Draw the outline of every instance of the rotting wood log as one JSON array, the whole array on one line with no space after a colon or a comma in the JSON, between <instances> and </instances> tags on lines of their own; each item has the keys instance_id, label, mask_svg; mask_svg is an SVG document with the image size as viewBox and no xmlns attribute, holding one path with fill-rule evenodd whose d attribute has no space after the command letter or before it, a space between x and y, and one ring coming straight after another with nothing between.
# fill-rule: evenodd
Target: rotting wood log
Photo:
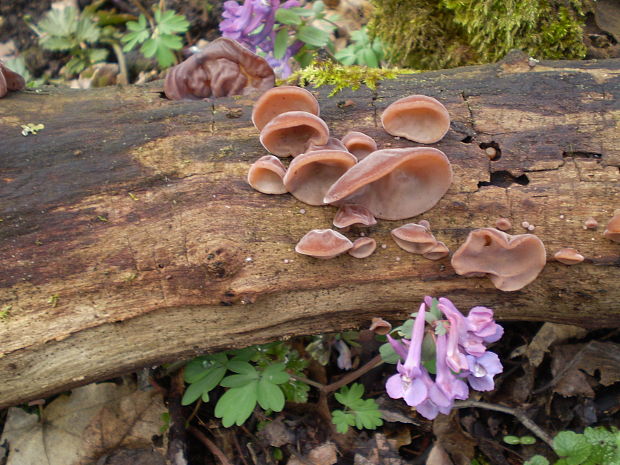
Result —
<instances>
[{"instance_id":1,"label":"rotting wood log","mask_svg":"<svg viewBox=\"0 0 620 465\"><path fill-rule=\"evenodd\" d=\"M543 62L531 67L522 59L498 64L411 75L381 83L377 90L346 91L328 99L329 88L318 91L322 115L336 137L357 129L375 138L380 148L414 145L387 135L380 127L379 114L393 100L415 92L435 96L446 105L454 121L448 135L437 146L451 158L455 174L453 186L436 207L416 219L428 219L436 236L454 251L472 228L492 226L498 217L510 218L514 233L522 233L521 222L528 221L547 247L549 258L560 247L573 246L586 256L586 263L570 267L550 261L536 281L518 292L497 291L488 279L457 277L448 259L432 262L400 250L390 238L389 230L408 221L381 221L368 232L381 245L372 257L360 260L348 256L322 261L294 254L294 245L309 229L330 227L335 208L303 205L289 195L269 196L254 191L244 182L250 162L265 154L250 120L253 99L248 97L203 101L169 101L161 97L161 82L151 86L13 93L0 101L0 350L0 408L150 365L191 357L196 354L294 336L364 326L372 316L403 320L426 295L451 297L462 310L478 304L494 308L499 319L551 321L595 327L616 326L620 323L620 245L603 238L602 228L620 202L620 60ZM45 123L38 135L21 136L20 124ZM600 222L599 230L583 230L583 221L592 216ZM495 148L497 160L488 160L488 147Z\"/></svg>"}]
</instances>

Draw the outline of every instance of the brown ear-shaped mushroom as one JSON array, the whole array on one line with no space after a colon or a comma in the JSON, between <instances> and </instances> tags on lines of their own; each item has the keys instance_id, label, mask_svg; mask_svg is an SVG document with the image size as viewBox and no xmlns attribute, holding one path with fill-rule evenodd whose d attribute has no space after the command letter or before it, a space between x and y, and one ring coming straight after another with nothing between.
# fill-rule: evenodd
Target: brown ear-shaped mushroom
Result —
<instances>
[{"instance_id":1,"label":"brown ear-shaped mushroom","mask_svg":"<svg viewBox=\"0 0 620 465\"><path fill-rule=\"evenodd\" d=\"M371 255L376 249L377 245L375 239L367 237L360 237L354 241L351 249L349 249L348 254L356 258L365 258Z\"/></svg>"},{"instance_id":2,"label":"brown ear-shaped mushroom","mask_svg":"<svg viewBox=\"0 0 620 465\"><path fill-rule=\"evenodd\" d=\"M272 155L267 155L262 157L252 164L248 173L247 179L250 186L262 193L269 194L282 194L288 192L283 182L283 179L286 173L286 169L280 160L276 157Z\"/></svg>"},{"instance_id":3,"label":"brown ear-shaped mushroom","mask_svg":"<svg viewBox=\"0 0 620 465\"><path fill-rule=\"evenodd\" d=\"M338 150L346 152L349 152L344 144L338 139L333 137L329 137L327 143L319 145L314 143L310 143L305 153L320 150L327 150L325 149L334 150Z\"/></svg>"},{"instance_id":4,"label":"brown ear-shaped mushroom","mask_svg":"<svg viewBox=\"0 0 620 465\"><path fill-rule=\"evenodd\" d=\"M443 138L450 126L450 117L446 108L436 99L422 95L413 95L399 99L386 108L381 117L382 124L386 132L394 136L400 136L416 142L427 144L436 142Z\"/></svg>"},{"instance_id":5,"label":"brown ear-shaped mushroom","mask_svg":"<svg viewBox=\"0 0 620 465\"><path fill-rule=\"evenodd\" d=\"M291 162L284 178L284 185L288 192L301 201L310 205L322 205L325 194L334 183L339 178L356 163L355 157L348 152L337 150L319 150L299 155Z\"/></svg>"},{"instance_id":6,"label":"brown ear-shaped mushroom","mask_svg":"<svg viewBox=\"0 0 620 465\"><path fill-rule=\"evenodd\" d=\"M343 235L330 229L315 229L305 234L295 247L295 251L298 253L311 256L316 258L329 259L348 251L353 245L351 241Z\"/></svg>"},{"instance_id":7,"label":"brown ear-shaped mushroom","mask_svg":"<svg viewBox=\"0 0 620 465\"><path fill-rule=\"evenodd\" d=\"M437 241L429 229L422 225L413 223L409 223L394 229L391 232L392 237L399 247L411 253L420 254L424 254L429 252L436 246Z\"/></svg>"},{"instance_id":8,"label":"brown ear-shaped mushroom","mask_svg":"<svg viewBox=\"0 0 620 465\"><path fill-rule=\"evenodd\" d=\"M338 210L334 218L333 223L337 228L343 229L356 224L360 224L366 226L371 226L376 224L377 222L375 218L367 208L360 205L350 204L343 204Z\"/></svg>"},{"instance_id":9,"label":"brown ear-shaped mushroom","mask_svg":"<svg viewBox=\"0 0 620 465\"><path fill-rule=\"evenodd\" d=\"M325 122L316 116L310 113L301 111L289 111L281 114L272 119L269 123L264 126L260 134L260 142L268 151L276 155L284 157L290 156L294 157L305 152L308 147L312 144L321 145L327 144L329 137L329 130Z\"/></svg>"},{"instance_id":10,"label":"brown ear-shaped mushroom","mask_svg":"<svg viewBox=\"0 0 620 465\"><path fill-rule=\"evenodd\" d=\"M377 150L377 145L374 139L360 132L354 131L350 131L342 138L342 142L349 152L353 153L357 157L358 161L363 159L371 153Z\"/></svg>"},{"instance_id":11,"label":"brown ear-shaped mushroom","mask_svg":"<svg viewBox=\"0 0 620 465\"><path fill-rule=\"evenodd\" d=\"M9 91L17 91L23 89L25 86L25 81L23 77L17 73L14 72L7 67L0 61L0 98L4 97Z\"/></svg>"},{"instance_id":12,"label":"brown ear-shaped mushroom","mask_svg":"<svg viewBox=\"0 0 620 465\"><path fill-rule=\"evenodd\" d=\"M452 258L452 265L458 275L478 275L482 273L487 274L497 289L505 291L513 291L518 290L535 280L546 264L546 254L544 244L537 236L530 234L516 235L512 236L493 228L482 228L470 232L466 241L454 254Z\"/></svg>"},{"instance_id":13,"label":"brown ear-shaped mushroom","mask_svg":"<svg viewBox=\"0 0 620 465\"><path fill-rule=\"evenodd\" d=\"M252 122L259 131L270 121L279 114L291 111L304 111L319 116L320 113L319 104L314 95L305 89L295 86L279 86L271 89L264 93L255 103L252 114Z\"/></svg>"},{"instance_id":14,"label":"brown ear-shaped mushroom","mask_svg":"<svg viewBox=\"0 0 620 465\"><path fill-rule=\"evenodd\" d=\"M173 67L168 71L164 85L164 90L166 97L172 100L191 99L201 99L211 97L221 97L235 95L246 95L255 91L265 91L275 86L275 74L265 59L253 53L232 39L219 37L198 53L193 55L181 63Z\"/></svg>"},{"instance_id":15,"label":"brown ear-shaped mushroom","mask_svg":"<svg viewBox=\"0 0 620 465\"><path fill-rule=\"evenodd\" d=\"M427 252L423 254L423 257L430 260L439 260L449 255L450 252L447 246L442 241L437 241L436 245Z\"/></svg>"},{"instance_id":16,"label":"brown ear-shaped mushroom","mask_svg":"<svg viewBox=\"0 0 620 465\"><path fill-rule=\"evenodd\" d=\"M614 215L607 225L604 231L604 236L609 239L616 242L620 242L620 210L615 210Z\"/></svg>"},{"instance_id":17,"label":"brown ear-shaped mushroom","mask_svg":"<svg viewBox=\"0 0 620 465\"><path fill-rule=\"evenodd\" d=\"M584 256L579 253L576 249L572 248L563 248L559 250L553 255L555 260L566 265L574 265L580 263L584 261Z\"/></svg>"},{"instance_id":18,"label":"brown ear-shaped mushroom","mask_svg":"<svg viewBox=\"0 0 620 465\"><path fill-rule=\"evenodd\" d=\"M442 151L427 146L414 148L386 149L373 152L345 173L328 191L324 201L331 204L353 203L364 206L377 218L389 220L398 220L412 217L422 213L433 207L447 191L452 181L452 170L449 160Z\"/></svg>"}]
</instances>

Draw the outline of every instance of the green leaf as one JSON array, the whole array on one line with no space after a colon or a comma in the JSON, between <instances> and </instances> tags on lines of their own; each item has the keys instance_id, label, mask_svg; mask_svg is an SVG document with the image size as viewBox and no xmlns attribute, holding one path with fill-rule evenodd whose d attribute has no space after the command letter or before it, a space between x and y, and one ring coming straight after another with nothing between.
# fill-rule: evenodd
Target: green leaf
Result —
<instances>
[{"instance_id":1,"label":"green leaf","mask_svg":"<svg viewBox=\"0 0 620 465\"><path fill-rule=\"evenodd\" d=\"M150 58L154 56L156 54L157 50L157 43L154 39L150 38L144 42L140 49L141 52L145 57Z\"/></svg>"},{"instance_id":2,"label":"green leaf","mask_svg":"<svg viewBox=\"0 0 620 465\"><path fill-rule=\"evenodd\" d=\"M535 455L523 464L524 465L549 465L549 461L544 457L540 455Z\"/></svg>"},{"instance_id":3,"label":"green leaf","mask_svg":"<svg viewBox=\"0 0 620 465\"><path fill-rule=\"evenodd\" d=\"M238 360L231 360L228 364L228 369L236 373L243 374L256 374L256 370L255 367L246 361Z\"/></svg>"},{"instance_id":4,"label":"green leaf","mask_svg":"<svg viewBox=\"0 0 620 465\"><path fill-rule=\"evenodd\" d=\"M256 381L245 386L232 388L225 392L219 400L215 408L215 416L222 419L222 423L224 427L229 427L235 424L242 425L252 413L256 405L257 399L257 388L258 382Z\"/></svg>"},{"instance_id":5,"label":"green leaf","mask_svg":"<svg viewBox=\"0 0 620 465\"><path fill-rule=\"evenodd\" d=\"M284 383L288 381L290 377L285 371L286 367L284 363L275 363L266 367L262 373L262 377L266 379L270 382L274 384L280 384Z\"/></svg>"},{"instance_id":6,"label":"green leaf","mask_svg":"<svg viewBox=\"0 0 620 465\"><path fill-rule=\"evenodd\" d=\"M523 445L532 445L536 443L536 439L534 437L530 436L524 436L520 438L520 443Z\"/></svg>"},{"instance_id":7,"label":"green leaf","mask_svg":"<svg viewBox=\"0 0 620 465\"><path fill-rule=\"evenodd\" d=\"M279 386L270 382L267 378L261 378L258 384L257 393L257 399L260 406L266 410L272 410L278 412L284 408L285 402L285 398L283 393Z\"/></svg>"},{"instance_id":8,"label":"green leaf","mask_svg":"<svg viewBox=\"0 0 620 465\"><path fill-rule=\"evenodd\" d=\"M310 387L306 384L300 381L290 379L289 382L279 385L283 392L285 396L286 400L296 403L307 403L308 399L308 394Z\"/></svg>"},{"instance_id":9,"label":"green leaf","mask_svg":"<svg viewBox=\"0 0 620 465\"><path fill-rule=\"evenodd\" d=\"M396 364L400 360L400 356L395 352L391 344L389 343L385 343L379 347L379 352L383 361L392 364ZM347 63L342 63L345 64Z\"/></svg>"},{"instance_id":10,"label":"green leaf","mask_svg":"<svg viewBox=\"0 0 620 465\"><path fill-rule=\"evenodd\" d=\"M77 25L78 11L73 7L67 7L61 10L56 8L53 8L47 12L43 19L38 23L37 27L43 32L54 36L63 37L70 36L75 33Z\"/></svg>"},{"instance_id":11,"label":"green leaf","mask_svg":"<svg viewBox=\"0 0 620 465\"><path fill-rule=\"evenodd\" d=\"M339 433L344 434L348 431L349 426L355 426L355 418L353 414L339 410L333 410L332 413L332 423L336 424L336 429Z\"/></svg>"},{"instance_id":12,"label":"green leaf","mask_svg":"<svg viewBox=\"0 0 620 465\"><path fill-rule=\"evenodd\" d=\"M199 356L188 362L184 369L184 381L187 383L195 383L200 379L207 375L208 372L212 365L212 362L205 356Z\"/></svg>"},{"instance_id":13,"label":"green leaf","mask_svg":"<svg viewBox=\"0 0 620 465\"><path fill-rule=\"evenodd\" d=\"M571 465L578 465L584 462L589 456L591 451L591 447L584 436L570 431L562 431L553 439L553 447L555 452L561 457L565 457L568 464Z\"/></svg>"},{"instance_id":14,"label":"green leaf","mask_svg":"<svg viewBox=\"0 0 620 465\"><path fill-rule=\"evenodd\" d=\"M88 56L91 63L96 63L104 61L107 58L108 54L108 50L104 49L89 49L88 52Z\"/></svg>"},{"instance_id":15,"label":"green leaf","mask_svg":"<svg viewBox=\"0 0 620 465\"><path fill-rule=\"evenodd\" d=\"M141 30L137 31L131 32L121 37L121 42L125 43L125 44L122 50L126 52L132 50L137 44L141 44L149 38L149 32L146 30Z\"/></svg>"},{"instance_id":16,"label":"green leaf","mask_svg":"<svg viewBox=\"0 0 620 465\"><path fill-rule=\"evenodd\" d=\"M355 383L350 386L346 386L342 387L339 391L335 393L336 400L347 407L352 408L356 401L360 400L362 395L363 395L364 389L363 385L359 383Z\"/></svg>"},{"instance_id":17,"label":"green leaf","mask_svg":"<svg viewBox=\"0 0 620 465\"><path fill-rule=\"evenodd\" d=\"M55 36L46 36L41 38L39 42L41 46L45 49L54 51L65 50L69 50L75 46L74 41L67 37Z\"/></svg>"},{"instance_id":18,"label":"green leaf","mask_svg":"<svg viewBox=\"0 0 620 465\"><path fill-rule=\"evenodd\" d=\"M165 47L174 50L178 50L182 48L183 44L182 39L178 36L167 34L163 34L165 35L161 35L157 38L158 40L158 48Z\"/></svg>"},{"instance_id":19,"label":"green leaf","mask_svg":"<svg viewBox=\"0 0 620 465\"><path fill-rule=\"evenodd\" d=\"M159 32L163 34L185 33L189 28L190 24L186 19L185 16L176 14L171 10L167 10L162 13L160 10L155 10L155 18Z\"/></svg>"},{"instance_id":20,"label":"green leaf","mask_svg":"<svg viewBox=\"0 0 620 465\"><path fill-rule=\"evenodd\" d=\"M274 43L274 57L277 59L282 59L286 51L288 44L288 37L289 37L287 29L280 29L276 35Z\"/></svg>"},{"instance_id":21,"label":"green leaf","mask_svg":"<svg viewBox=\"0 0 620 465\"><path fill-rule=\"evenodd\" d=\"M76 27L76 31L75 33L77 41L82 42L95 43L99 39L101 30L89 15L82 15L78 21Z\"/></svg>"},{"instance_id":22,"label":"green leaf","mask_svg":"<svg viewBox=\"0 0 620 465\"><path fill-rule=\"evenodd\" d=\"M326 45L329 41L329 33L326 32L313 26L303 26L299 28L297 34L297 38L303 42L309 45L317 47L321 47Z\"/></svg>"},{"instance_id":23,"label":"green leaf","mask_svg":"<svg viewBox=\"0 0 620 465\"><path fill-rule=\"evenodd\" d=\"M363 50L363 64L367 65L367 66L375 68L379 67L379 63L375 54L373 50L368 48L367 48Z\"/></svg>"},{"instance_id":24,"label":"green leaf","mask_svg":"<svg viewBox=\"0 0 620 465\"><path fill-rule=\"evenodd\" d=\"M302 25L302 20L299 14L295 10L280 8L276 10L275 17L276 21L282 24L291 25Z\"/></svg>"},{"instance_id":25,"label":"green leaf","mask_svg":"<svg viewBox=\"0 0 620 465\"><path fill-rule=\"evenodd\" d=\"M513 445L517 445L521 443L520 437L509 435L503 437L503 441L508 444Z\"/></svg>"},{"instance_id":26,"label":"green leaf","mask_svg":"<svg viewBox=\"0 0 620 465\"><path fill-rule=\"evenodd\" d=\"M182 399L182 405L188 405L192 403L202 396L205 401L208 399L208 393L220 383L226 372L226 368L220 365L216 365L207 370L205 376L200 378L194 383L190 384L186 390Z\"/></svg>"},{"instance_id":27,"label":"green leaf","mask_svg":"<svg viewBox=\"0 0 620 465\"><path fill-rule=\"evenodd\" d=\"M325 5L323 1L321 0L316 0L318 1L314 1L312 5L312 10L316 13L314 14L319 14L323 12L325 8Z\"/></svg>"},{"instance_id":28,"label":"green leaf","mask_svg":"<svg viewBox=\"0 0 620 465\"><path fill-rule=\"evenodd\" d=\"M302 7L293 7L288 9L289 10L302 17L310 17L315 16L315 12L313 10L304 8Z\"/></svg>"},{"instance_id":29,"label":"green leaf","mask_svg":"<svg viewBox=\"0 0 620 465\"><path fill-rule=\"evenodd\" d=\"M126 25L127 29L131 31L137 32L142 31L148 31L147 21L145 15L141 14L138 20L138 22L132 21L127 22Z\"/></svg>"}]
</instances>

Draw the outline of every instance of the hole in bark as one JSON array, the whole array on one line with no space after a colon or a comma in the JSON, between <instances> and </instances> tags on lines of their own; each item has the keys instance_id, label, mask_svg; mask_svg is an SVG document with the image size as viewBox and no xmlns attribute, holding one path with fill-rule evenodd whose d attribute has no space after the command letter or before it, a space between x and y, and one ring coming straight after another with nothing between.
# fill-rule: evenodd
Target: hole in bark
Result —
<instances>
[{"instance_id":1,"label":"hole in bark","mask_svg":"<svg viewBox=\"0 0 620 465\"><path fill-rule=\"evenodd\" d=\"M473 136L472 136L469 135L460 140L462 141L460 142L467 143L471 143L473 140Z\"/></svg>"},{"instance_id":2,"label":"hole in bark","mask_svg":"<svg viewBox=\"0 0 620 465\"><path fill-rule=\"evenodd\" d=\"M166 96L164 91L161 91L157 93L159 94L160 98L168 100L167 96Z\"/></svg>"},{"instance_id":3,"label":"hole in bark","mask_svg":"<svg viewBox=\"0 0 620 465\"><path fill-rule=\"evenodd\" d=\"M521 175L516 177L507 171L498 171L491 173L491 181L481 181L478 183L478 187L489 186L508 187L513 184L525 185L529 184L529 179L526 174Z\"/></svg>"},{"instance_id":4,"label":"hole in bark","mask_svg":"<svg viewBox=\"0 0 620 465\"><path fill-rule=\"evenodd\" d=\"M597 159L602 159L602 154L593 152L581 151L566 151L562 153L564 159L565 158L576 158Z\"/></svg>"},{"instance_id":5,"label":"hole in bark","mask_svg":"<svg viewBox=\"0 0 620 465\"><path fill-rule=\"evenodd\" d=\"M488 158L492 161L498 161L501 157L501 150L499 146L495 141L492 141L488 143L480 143L479 146L484 151Z\"/></svg>"}]
</instances>

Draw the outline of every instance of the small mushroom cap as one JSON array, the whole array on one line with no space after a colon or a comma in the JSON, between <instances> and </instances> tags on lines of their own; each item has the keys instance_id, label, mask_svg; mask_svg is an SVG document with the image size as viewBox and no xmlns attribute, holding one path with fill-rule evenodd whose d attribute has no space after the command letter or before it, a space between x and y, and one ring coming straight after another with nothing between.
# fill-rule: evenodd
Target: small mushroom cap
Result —
<instances>
[{"instance_id":1,"label":"small mushroom cap","mask_svg":"<svg viewBox=\"0 0 620 465\"><path fill-rule=\"evenodd\" d=\"M280 160L276 157L272 155L267 155L262 157L252 164L249 170L247 180L251 187L265 194L285 194L287 190L283 183L283 179L286 173L286 169Z\"/></svg>"},{"instance_id":2,"label":"small mushroom cap","mask_svg":"<svg viewBox=\"0 0 620 465\"><path fill-rule=\"evenodd\" d=\"M360 224L366 226L371 226L377 223L376 219L368 209L360 205L350 204L343 204L338 210L333 221L334 226L341 229L348 227L355 224Z\"/></svg>"},{"instance_id":3,"label":"small mushroom cap","mask_svg":"<svg viewBox=\"0 0 620 465\"><path fill-rule=\"evenodd\" d=\"M329 130L325 122L318 117L310 113L301 111L289 111L281 114L272 119L269 123L264 126L260 134L260 140L262 145L270 152L276 155L284 157L290 156L294 157L305 152L308 147L312 144L322 145L327 144L329 137Z\"/></svg>"},{"instance_id":4,"label":"small mushroom cap","mask_svg":"<svg viewBox=\"0 0 620 465\"><path fill-rule=\"evenodd\" d=\"M349 152L353 153L357 157L358 161L361 160L371 153L377 150L377 145L374 139L363 133L355 131L350 131L342 138L342 142Z\"/></svg>"},{"instance_id":5,"label":"small mushroom cap","mask_svg":"<svg viewBox=\"0 0 620 465\"><path fill-rule=\"evenodd\" d=\"M530 234L516 235L512 236L493 228L483 228L471 231L465 242L454 254L452 258L452 266L459 275L469 275L484 273L488 275L496 288L505 291L513 291L518 290L535 280L544 267L546 260L546 254L544 244L537 236Z\"/></svg>"},{"instance_id":6,"label":"small mushroom cap","mask_svg":"<svg viewBox=\"0 0 620 465\"><path fill-rule=\"evenodd\" d=\"M411 253L420 254L424 254L429 252L437 245L437 241L432 233L423 225L413 223L409 223L392 230L391 234L395 242L403 249Z\"/></svg>"},{"instance_id":7,"label":"small mushroom cap","mask_svg":"<svg viewBox=\"0 0 620 465\"><path fill-rule=\"evenodd\" d=\"M191 99L201 99L211 97L221 97L235 95L246 95L255 91L265 91L275 86L275 75L273 70L265 59L255 54L234 40L227 38L218 38L212 42L205 48L169 70L164 83L164 90L166 97L172 100Z\"/></svg>"},{"instance_id":8,"label":"small mushroom cap","mask_svg":"<svg viewBox=\"0 0 620 465\"><path fill-rule=\"evenodd\" d=\"M325 194L334 183L348 170L355 165L357 161L353 155L348 152L337 150L318 150L298 155L290 164L283 181L286 190L299 200L310 205L322 205Z\"/></svg>"},{"instance_id":9,"label":"small mushroom cap","mask_svg":"<svg viewBox=\"0 0 620 465\"><path fill-rule=\"evenodd\" d=\"M259 131L270 121L279 114L291 111L304 111L319 116L320 113L319 104L314 95L307 90L296 86L282 86L272 88L263 94L255 103L252 114L252 122Z\"/></svg>"},{"instance_id":10,"label":"small mushroom cap","mask_svg":"<svg viewBox=\"0 0 620 465\"><path fill-rule=\"evenodd\" d=\"M450 125L450 117L446 108L437 100L431 97L420 95L413 95L399 99L386 108L381 117L382 124L386 132L394 136L400 136L416 142L427 144L433 143L442 139L449 129Z\"/></svg>"},{"instance_id":11,"label":"small mushroom cap","mask_svg":"<svg viewBox=\"0 0 620 465\"><path fill-rule=\"evenodd\" d=\"M356 258L365 258L371 255L375 250L377 245L375 240L371 238L367 237L360 237L354 241L351 249L347 252L352 256Z\"/></svg>"},{"instance_id":12,"label":"small mushroom cap","mask_svg":"<svg viewBox=\"0 0 620 465\"><path fill-rule=\"evenodd\" d=\"M442 241L438 241L432 249L427 252L423 254L423 257L430 260L439 260L443 258L448 256L450 252L447 246Z\"/></svg>"},{"instance_id":13,"label":"small mushroom cap","mask_svg":"<svg viewBox=\"0 0 620 465\"><path fill-rule=\"evenodd\" d=\"M593 217L589 217L591 218L586 219L584 223L584 228L589 229L596 229L598 226L598 222Z\"/></svg>"},{"instance_id":14,"label":"small mushroom cap","mask_svg":"<svg viewBox=\"0 0 620 465\"><path fill-rule=\"evenodd\" d=\"M382 318L374 317L371 321L371 325L369 330L377 334L381 335L385 335L389 333L392 329L392 325L388 322Z\"/></svg>"},{"instance_id":15,"label":"small mushroom cap","mask_svg":"<svg viewBox=\"0 0 620 465\"><path fill-rule=\"evenodd\" d=\"M343 235L331 229L316 229L308 232L298 243L295 248L296 252L302 254L322 259L329 259L348 251L353 245L351 241Z\"/></svg>"},{"instance_id":16,"label":"small mushroom cap","mask_svg":"<svg viewBox=\"0 0 620 465\"><path fill-rule=\"evenodd\" d=\"M433 207L447 191L452 181L452 171L450 163L445 154L438 149L427 147L416 147L412 148L386 149L373 152L345 173L328 191L325 198L325 203L352 203L364 206L377 218L389 220L398 220L412 217L422 213Z\"/></svg>"},{"instance_id":17,"label":"small mushroom cap","mask_svg":"<svg viewBox=\"0 0 620 465\"><path fill-rule=\"evenodd\" d=\"M511 229L512 225L509 219L505 218L500 218L496 220L495 224L496 228L502 231L507 231Z\"/></svg>"},{"instance_id":18,"label":"small mushroom cap","mask_svg":"<svg viewBox=\"0 0 620 465\"><path fill-rule=\"evenodd\" d=\"M25 86L25 81L23 77L17 73L11 70L7 67L0 61L0 98L4 97L9 91L17 91L23 89Z\"/></svg>"},{"instance_id":19,"label":"small mushroom cap","mask_svg":"<svg viewBox=\"0 0 620 465\"><path fill-rule=\"evenodd\" d=\"M574 265L580 263L584 261L584 256L579 253L576 249L572 248L563 248L559 250L554 254L554 259L559 262L568 265Z\"/></svg>"},{"instance_id":20,"label":"small mushroom cap","mask_svg":"<svg viewBox=\"0 0 620 465\"><path fill-rule=\"evenodd\" d=\"M615 242L620 242L620 210L615 210L614 215L607 225L604 231L604 236L609 239Z\"/></svg>"}]
</instances>

